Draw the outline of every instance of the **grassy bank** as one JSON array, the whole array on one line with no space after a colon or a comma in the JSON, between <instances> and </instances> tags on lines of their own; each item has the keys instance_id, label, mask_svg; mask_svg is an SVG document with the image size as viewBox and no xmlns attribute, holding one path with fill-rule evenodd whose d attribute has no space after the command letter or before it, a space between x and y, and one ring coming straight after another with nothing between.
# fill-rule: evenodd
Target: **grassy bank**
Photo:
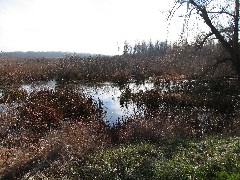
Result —
<instances>
[{"instance_id":1,"label":"grassy bank","mask_svg":"<svg viewBox=\"0 0 240 180\"><path fill-rule=\"evenodd\" d=\"M80 178L81 179L240 179L240 159L239 155L240 151L240 137L229 137L211 136L197 140L171 139L167 141L160 141L157 143L150 143L145 141L136 143L124 144L108 148L82 156L78 156L73 159L69 160L67 164L54 166L50 167L42 172L37 172L33 177L37 179L46 177L55 179L64 177L70 179Z\"/></svg>"}]
</instances>

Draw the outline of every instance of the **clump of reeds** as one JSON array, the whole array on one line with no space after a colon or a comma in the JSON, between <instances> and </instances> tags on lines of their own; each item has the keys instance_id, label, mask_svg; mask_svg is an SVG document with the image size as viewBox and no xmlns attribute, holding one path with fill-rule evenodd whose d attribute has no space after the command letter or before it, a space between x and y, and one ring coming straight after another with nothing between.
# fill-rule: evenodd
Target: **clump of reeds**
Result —
<instances>
[{"instance_id":1,"label":"clump of reeds","mask_svg":"<svg viewBox=\"0 0 240 180\"><path fill-rule=\"evenodd\" d=\"M103 111L101 107L89 97L76 90L70 89L56 89L56 91L48 90L44 90L33 92L21 98L16 98L19 93L10 93L8 102L16 100L17 106L10 109L2 114L0 118L1 122L1 136L0 151L3 152L2 158L0 161L4 163L1 165L2 177L9 178L23 177L26 173L34 174L47 168L52 167L50 164L66 163L71 160L76 154L80 155L80 154L98 149L111 143L109 128L102 119ZM9 94L6 90L5 96Z\"/></svg>"},{"instance_id":2,"label":"clump of reeds","mask_svg":"<svg viewBox=\"0 0 240 180\"><path fill-rule=\"evenodd\" d=\"M130 103L136 104L138 108L144 111L144 117L137 117L133 118L119 127L117 127L118 132L123 141L126 140L146 139L155 141L163 138L178 137L183 138L192 137L197 138L211 134L231 134L236 133L239 128L239 121L238 112L239 108L238 101L238 84L235 80L221 79L217 79L212 81L189 81L180 88L168 88L168 90L163 92L161 88L156 88L151 90L141 91L134 93L127 87L120 97L120 101L122 105ZM161 81L158 86L161 87Z\"/></svg>"}]
</instances>

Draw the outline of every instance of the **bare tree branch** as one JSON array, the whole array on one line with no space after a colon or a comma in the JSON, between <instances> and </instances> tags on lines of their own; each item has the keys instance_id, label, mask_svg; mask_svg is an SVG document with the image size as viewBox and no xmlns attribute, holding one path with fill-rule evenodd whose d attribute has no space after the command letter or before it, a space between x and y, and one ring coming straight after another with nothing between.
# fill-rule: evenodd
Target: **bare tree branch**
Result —
<instances>
[{"instance_id":1,"label":"bare tree branch","mask_svg":"<svg viewBox=\"0 0 240 180\"><path fill-rule=\"evenodd\" d=\"M211 30L211 31L221 43L226 50L231 54L234 54L235 53L232 48L231 46L225 39L212 23L212 22L209 17L205 6L198 5L194 0L189 0L189 1L192 5L196 7L197 10L201 13L200 15L204 20L207 25L208 25Z\"/></svg>"},{"instance_id":2,"label":"bare tree branch","mask_svg":"<svg viewBox=\"0 0 240 180\"><path fill-rule=\"evenodd\" d=\"M201 49L206 41L209 40L207 39L213 35L215 34L212 32L208 32L210 33L205 34L203 38L197 46L198 49ZM231 31L233 30L228 27L220 30L218 31L221 33L233 32Z\"/></svg>"},{"instance_id":3,"label":"bare tree branch","mask_svg":"<svg viewBox=\"0 0 240 180\"><path fill-rule=\"evenodd\" d=\"M169 11L169 14L167 18L168 21L171 20L171 19L174 15L177 10L181 7L183 3L180 3L179 7L178 5L177 7L178 3L176 2L172 9Z\"/></svg>"},{"instance_id":4,"label":"bare tree branch","mask_svg":"<svg viewBox=\"0 0 240 180\"><path fill-rule=\"evenodd\" d=\"M215 34L211 32L209 32L209 33L205 35L203 39L201 40L200 44L197 45L197 48L200 49L202 48L207 39L213 35Z\"/></svg>"},{"instance_id":5,"label":"bare tree branch","mask_svg":"<svg viewBox=\"0 0 240 180\"><path fill-rule=\"evenodd\" d=\"M232 17L235 17L235 15L225 11L207 11L208 14L226 14Z\"/></svg>"},{"instance_id":6,"label":"bare tree branch","mask_svg":"<svg viewBox=\"0 0 240 180\"><path fill-rule=\"evenodd\" d=\"M201 47L208 38L214 35L219 42L220 42L224 49L228 54L234 68L238 75L240 80L240 55L239 48L240 50L239 37L239 0L232 0L231 3L226 1L224 5L220 2L218 3L212 0L178 0L177 2L181 4L186 3L190 4L203 19L205 24L209 27L211 32L206 34L202 41L199 45ZM225 26L228 22L223 22L218 18L225 14L229 21L227 29ZM221 61L216 63L213 67L217 66ZM217 22L215 18L219 19ZM215 5L218 4L218 6Z\"/></svg>"}]
</instances>

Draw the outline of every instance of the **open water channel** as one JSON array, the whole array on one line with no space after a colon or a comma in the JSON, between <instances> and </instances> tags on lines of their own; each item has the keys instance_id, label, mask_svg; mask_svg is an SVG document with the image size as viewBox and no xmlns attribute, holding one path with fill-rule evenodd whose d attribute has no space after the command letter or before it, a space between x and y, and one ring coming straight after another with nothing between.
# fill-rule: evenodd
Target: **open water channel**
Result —
<instances>
[{"instance_id":1,"label":"open water channel","mask_svg":"<svg viewBox=\"0 0 240 180\"><path fill-rule=\"evenodd\" d=\"M98 83L96 84L83 84L65 85L68 86L72 86L82 92L90 96L99 104L101 104L105 111L105 115L104 120L109 123L112 124L118 121L125 120L133 115L143 115L143 112L139 111L139 110L135 104L131 103L127 106L120 106L120 96L125 90L125 88L121 88L115 84L109 83ZM30 84L23 84L20 88L25 90L26 92L30 93L34 91L39 91L45 89L54 90L59 86L55 80L51 80L46 82L41 82ZM178 83L174 83L170 81L162 84L158 85L158 88L163 92L171 91L172 90L186 88L187 80L182 80ZM144 82L146 83L137 85L136 83L130 83L125 86L132 90L130 91L135 93L140 91L144 91L156 88L155 84L150 82ZM206 119L208 115L206 112L206 109L198 113L198 120L202 120ZM9 104L0 104L0 112L6 110L9 106ZM3 94L3 91L0 89L0 98ZM194 87L194 82L193 85Z\"/></svg>"},{"instance_id":2,"label":"open water channel","mask_svg":"<svg viewBox=\"0 0 240 180\"><path fill-rule=\"evenodd\" d=\"M77 84L73 85L73 86L89 96L91 96L97 103L101 103L104 109L105 113L104 120L109 123L112 124L118 121L119 120L124 120L133 115L134 114L138 114L139 116L141 112L137 111L137 107L133 104L129 104L128 108L120 105L120 96L124 89L122 89L118 86L114 84L110 83L98 83L96 84ZM51 80L46 82L41 82L29 84L25 84L20 87L20 89L24 89L27 93L30 93L34 91L38 91L46 89L51 90L55 90L58 86L57 82L55 80ZM152 83L147 83L138 85L134 83L129 83L127 86L134 92L149 90L154 88L154 84ZM8 108L8 104L0 104L0 112L3 111ZM3 93L1 90L0 95L1 97Z\"/></svg>"}]
</instances>

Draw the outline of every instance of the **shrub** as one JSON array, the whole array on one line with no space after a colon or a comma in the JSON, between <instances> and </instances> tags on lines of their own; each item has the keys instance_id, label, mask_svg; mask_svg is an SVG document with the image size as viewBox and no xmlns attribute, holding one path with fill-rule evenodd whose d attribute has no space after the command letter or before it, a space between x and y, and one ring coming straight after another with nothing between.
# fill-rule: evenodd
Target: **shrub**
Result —
<instances>
[{"instance_id":1,"label":"shrub","mask_svg":"<svg viewBox=\"0 0 240 180\"><path fill-rule=\"evenodd\" d=\"M20 96L22 100L18 102L17 116L15 119L13 116L13 122L9 126L8 135L13 134L15 140L11 139L13 141L19 142L17 144L22 145L28 142L36 142L42 137L49 133L52 130L61 128L63 123L66 121L74 122L79 121L90 121L94 119L102 122L103 113L103 109L90 97L88 97L76 90L68 89L57 89L56 91L50 90L46 90L36 91L29 94L25 99ZM13 142L9 142L10 144L14 144ZM4 132L8 132L5 129Z\"/></svg>"}]
</instances>

